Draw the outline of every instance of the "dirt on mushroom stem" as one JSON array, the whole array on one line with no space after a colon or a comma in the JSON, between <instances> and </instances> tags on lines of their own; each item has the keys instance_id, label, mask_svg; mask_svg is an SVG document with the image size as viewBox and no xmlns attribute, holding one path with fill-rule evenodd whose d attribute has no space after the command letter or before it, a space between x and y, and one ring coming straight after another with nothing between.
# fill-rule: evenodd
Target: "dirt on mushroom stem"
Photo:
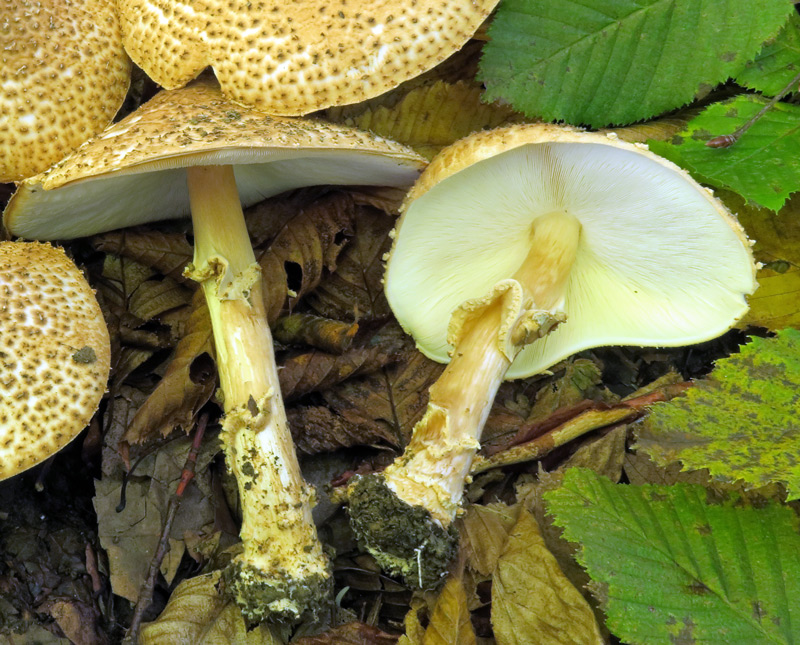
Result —
<instances>
[{"instance_id":1,"label":"dirt on mushroom stem","mask_svg":"<svg viewBox=\"0 0 800 645\"><path fill-rule=\"evenodd\" d=\"M360 540L385 569L403 576L409 584L423 588L435 587L445 576L458 539L452 524L461 505L463 490L487 418L497 392L518 352L527 344L541 338L567 318L561 310L564 288L580 242L580 223L568 213L555 212L542 216L531 230L530 252L510 280L502 280L483 298L465 302L452 314L448 337L452 359L438 381L430 389L430 402L403 454L382 473L357 479L349 490L351 522ZM397 527L399 517L403 528Z\"/></svg>"}]
</instances>

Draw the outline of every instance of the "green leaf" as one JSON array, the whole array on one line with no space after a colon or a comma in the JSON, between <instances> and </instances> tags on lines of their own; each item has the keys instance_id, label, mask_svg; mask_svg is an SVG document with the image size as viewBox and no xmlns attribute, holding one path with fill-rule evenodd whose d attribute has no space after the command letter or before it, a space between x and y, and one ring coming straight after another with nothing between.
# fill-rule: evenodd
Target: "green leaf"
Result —
<instances>
[{"instance_id":1,"label":"green leaf","mask_svg":"<svg viewBox=\"0 0 800 645\"><path fill-rule=\"evenodd\" d=\"M579 560L587 569L598 589L602 589L608 628L627 643L709 643L722 644L797 643L800 639L800 540L797 530L797 518L790 509L774 503L762 508L707 504L705 488L696 485L636 486L615 484L587 469L570 469L561 488L546 495L550 510L568 540L580 543Z\"/></svg>"},{"instance_id":2,"label":"green leaf","mask_svg":"<svg viewBox=\"0 0 800 645\"><path fill-rule=\"evenodd\" d=\"M651 117L682 105L742 70L745 63L756 55L765 40L776 35L793 8L789 0L771 0L763 4L746 0L569 0L558 2L547 0L503 0L491 28L478 76L487 86L485 100L503 99L527 115L598 127L609 124L625 124Z\"/></svg>"},{"instance_id":3,"label":"green leaf","mask_svg":"<svg viewBox=\"0 0 800 645\"><path fill-rule=\"evenodd\" d=\"M791 193L800 190L800 107L785 103L778 103L766 113L733 145L727 148L709 148L704 144L713 137L732 133L763 107L765 100L759 96L743 95L731 100L714 104L690 122L685 130L672 138L670 142L649 142L652 150L684 167L702 181L717 187L728 188L742 195L745 199L776 211L781 208Z\"/></svg>"},{"instance_id":4,"label":"green leaf","mask_svg":"<svg viewBox=\"0 0 800 645\"><path fill-rule=\"evenodd\" d=\"M797 458L800 441L800 330L787 329L768 339L755 338L736 355L720 360L708 378L697 382L683 397L653 407L639 434L637 448L645 450L660 465L680 460L686 469L708 468L712 476L733 480L740 479L753 487L775 482L781 482L788 488L788 500L800 498L800 463Z\"/></svg>"},{"instance_id":5,"label":"green leaf","mask_svg":"<svg viewBox=\"0 0 800 645\"><path fill-rule=\"evenodd\" d=\"M736 81L740 84L770 96L774 96L784 89L787 85L800 71L800 15L793 13L789 21L778 35L774 41L768 43L764 48L736 77Z\"/></svg>"}]
</instances>

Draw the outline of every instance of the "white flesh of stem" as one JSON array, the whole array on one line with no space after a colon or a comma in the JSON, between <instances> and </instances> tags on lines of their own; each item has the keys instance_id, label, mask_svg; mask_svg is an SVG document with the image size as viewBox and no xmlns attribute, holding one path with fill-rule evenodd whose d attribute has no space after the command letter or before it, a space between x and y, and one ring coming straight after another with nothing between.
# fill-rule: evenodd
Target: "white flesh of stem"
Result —
<instances>
[{"instance_id":1,"label":"white flesh of stem","mask_svg":"<svg viewBox=\"0 0 800 645\"><path fill-rule=\"evenodd\" d=\"M245 224L232 167L226 166L190 167L188 177L195 242L195 253L190 275L201 283L210 311L225 412L223 436L227 461L238 483L242 507L243 560L269 575L299 581L314 575L327 575L327 561L322 552L311 516L311 495L301 476L281 397L271 335L262 300L261 277Z\"/></svg>"},{"instance_id":2,"label":"white flesh of stem","mask_svg":"<svg viewBox=\"0 0 800 645\"><path fill-rule=\"evenodd\" d=\"M514 325L528 313L541 310L555 314L563 304L563 293L577 250L580 237L580 223L573 217L561 211L537 218L532 231L530 252L512 277L522 288L523 297L517 312L504 311L501 293L489 297L481 304L478 315L469 317L459 331L451 361L439 379L430 389L430 400L424 417L414 428L412 438L403 455L384 471L385 482L400 499L413 506L422 504L443 527L451 523L461 502L463 487L496 393L517 352L530 340L520 329L508 329L509 322Z\"/></svg>"}]
</instances>

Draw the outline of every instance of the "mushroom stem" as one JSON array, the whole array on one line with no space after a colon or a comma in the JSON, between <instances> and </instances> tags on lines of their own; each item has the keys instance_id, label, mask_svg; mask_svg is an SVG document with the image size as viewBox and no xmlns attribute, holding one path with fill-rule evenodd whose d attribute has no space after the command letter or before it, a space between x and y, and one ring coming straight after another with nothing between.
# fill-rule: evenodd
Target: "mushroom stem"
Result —
<instances>
[{"instance_id":1,"label":"mushroom stem","mask_svg":"<svg viewBox=\"0 0 800 645\"><path fill-rule=\"evenodd\" d=\"M421 548L430 548L430 537L422 544L400 543L396 535L390 535L375 521L376 517L391 517L393 524L406 507L420 507L425 510L423 518L429 525L429 533L444 541L456 538L450 528L461 502L465 482L496 393L516 355L525 345L545 335L566 318L559 309L563 304L563 293L577 250L580 237L580 225L574 217L562 212L554 212L537 219L532 231L530 251L511 279L501 281L483 298L463 303L452 315L448 339L454 347L450 363L429 391L430 397L426 413L414 428L411 440L403 454L379 476L391 499L391 513L366 507L364 488L374 489L377 481L362 477L351 488L351 518L355 530L382 566L424 586L434 585L445 571L447 560L437 556L455 550L438 543L434 550L439 561L426 561L427 574L423 575L419 554ZM406 556L417 554L416 562ZM416 533L403 527L405 534Z\"/></svg>"},{"instance_id":2,"label":"mushroom stem","mask_svg":"<svg viewBox=\"0 0 800 645\"><path fill-rule=\"evenodd\" d=\"M225 574L227 588L248 617L254 620L269 618L296 621L315 613L325 604L330 586L330 571L311 516L313 495L302 478L282 402L272 342L261 293L261 277L246 228L233 170L230 166L189 167L188 181L195 240L194 261L186 273L202 284L210 312L225 413L222 436L227 462L238 483L242 510L241 536L243 552Z\"/></svg>"}]
</instances>

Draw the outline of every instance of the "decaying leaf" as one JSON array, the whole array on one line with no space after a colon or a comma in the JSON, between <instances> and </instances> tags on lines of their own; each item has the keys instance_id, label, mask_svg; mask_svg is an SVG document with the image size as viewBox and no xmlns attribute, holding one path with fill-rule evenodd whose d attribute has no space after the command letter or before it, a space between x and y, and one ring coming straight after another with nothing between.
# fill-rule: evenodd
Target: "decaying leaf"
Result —
<instances>
[{"instance_id":1,"label":"decaying leaf","mask_svg":"<svg viewBox=\"0 0 800 645\"><path fill-rule=\"evenodd\" d=\"M388 634L372 626L359 622L349 622L317 636L306 637L298 639L292 641L292 645L395 645L399 637Z\"/></svg>"},{"instance_id":2,"label":"decaying leaf","mask_svg":"<svg viewBox=\"0 0 800 645\"><path fill-rule=\"evenodd\" d=\"M155 229L138 227L111 232L93 237L90 241L97 250L130 259L176 281L191 287L194 283L183 275L184 268L192 260L193 250L184 233L168 233Z\"/></svg>"},{"instance_id":3,"label":"decaying leaf","mask_svg":"<svg viewBox=\"0 0 800 645\"><path fill-rule=\"evenodd\" d=\"M138 411L125 432L124 441L131 443L140 443L157 435L165 436L177 425L187 430L200 407L208 401L213 394L216 382L214 367L215 354L211 324L205 299L201 290L197 290L192 301L192 313L186 325L185 335L176 346L173 356L161 380Z\"/></svg>"},{"instance_id":4,"label":"decaying leaf","mask_svg":"<svg viewBox=\"0 0 800 645\"><path fill-rule=\"evenodd\" d=\"M800 637L800 606L795 600L800 592L800 540L797 517L791 509L774 503L752 507L737 507L728 503L708 504L706 488L690 484L633 486L615 484L589 470L571 469L566 472L563 486L545 497L558 525L565 527L565 537L580 544L580 560L591 575L608 617L608 628L625 642L636 643L672 642L761 643L793 643Z\"/></svg>"},{"instance_id":5,"label":"decaying leaf","mask_svg":"<svg viewBox=\"0 0 800 645\"><path fill-rule=\"evenodd\" d=\"M461 575L451 575L437 597L428 626L423 637L423 645L475 645L476 641L475 633L472 625L465 591Z\"/></svg>"},{"instance_id":6,"label":"decaying leaf","mask_svg":"<svg viewBox=\"0 0 800 645\"><path fill-rule=\"evenodd\" d=\"M178 643L190 643L194 645L284 645L285 641L263 624L249 631L238 606L220 595L216 587L220 577L219 571L182 581L173 592L166 607L156 621L143 625L139 641L140 645L174 645Z\"/></svg>"},{"instance_id":7,"label":"decaying leaf","mask_svg":"<svg viewBox=\"0 0 800 645\"><path fill-rule=\"evenodd\" d=\"M517 519L518 509L501 503L493 503L486 505L473 504L469 506L465 515L459 522L459 530L466 556L468 566L482 575L489 576L494 572L498 561L505 548L509 534Z\"/></svg>"},{"instance_id":8,"label":"decaying leaf","mask_svg":"<svg viewBox=\"0 0 800 645\"><path fill-rule=\"evenodd\" d=\"M354 218L361 210L346 193L338 192L320 198L290 218L265 250L255 252L261 268L265 309L272 325L286 306L291 310L296 302L319 284L325 270L332 271L337 267L337 259L346 241L352 235Z\"/></svg>"},{"instance_id":9,"label":"decaying leaf","mask_svg":"<svg viewBox=\"0 0 800 645\"><path fill-rule=\"evenodd\" d=\"M740 353L718 361L709 377L698 381L683 397L654 406L638 434L637 448L646 451L661 465L680 460L686 469L708 468L712 476L732 480L741 479L752 487L778 482L787 486L789 500L800 498L800 468L796 456L800 426L800 331L786 328L774 338L755 338L741 349Z\"/></svg>"},{"instance_id":10,"label":"decaying leaf","mask_svg":"<svg viewBox=\"0 0 800 645\"><path fill-rule=\"evenodd\" d=\"M394 224L394 219L374 209L360 208L351 223L354 238L336 262L336 271L320 283L317 289L306 298L306 303L320 315L341 320L371 320L389 316L391 312L383 292L382 280L384 271L383 258L392 245L388 235Z\"/></svg>"},{"instance_id":11,"label":"decaying leaf","mask_svg":"<svg viewBox=\"0 0 800 645\"><path fill-rule=\"evenodd\" d=\"M522 121L523 117L507 105L493 104L488 105L481 102L481 88L475 84L466 82L448 83L439 81L412 89L398 103L391 105L371 105L359 114L350 116L342 121L346 124L372 132L412 147L416 152L430 159L444 147L473 132Z\"/></svg>"},{"instance_id":12,"label":"decaying leaf","mask_svg":"<svg viewBox=\"0 0 800 645\"><path fill-rule=\"evenodd\" d=\"M340 354L351 348L359 327L357 323L346 322L300 313L282 317L276 323L272 331L276 341L285 345L304 344L334 354Z\"/></svg>"},{"instance_id":13,"label":"decaying leaf","mask_svg":"<svg viewBox=\"0 0 800 645\"><path fill-rule=\"evenodd\" d=\"M492 624L498 645L564 645L603 643L593 612L581 594L562 573L553 555L547 550L535 519L529 511L522 509L516 524L511 532L505 549L499 560L493 579L492 606Z\"/></svg>"}]
</instances>

